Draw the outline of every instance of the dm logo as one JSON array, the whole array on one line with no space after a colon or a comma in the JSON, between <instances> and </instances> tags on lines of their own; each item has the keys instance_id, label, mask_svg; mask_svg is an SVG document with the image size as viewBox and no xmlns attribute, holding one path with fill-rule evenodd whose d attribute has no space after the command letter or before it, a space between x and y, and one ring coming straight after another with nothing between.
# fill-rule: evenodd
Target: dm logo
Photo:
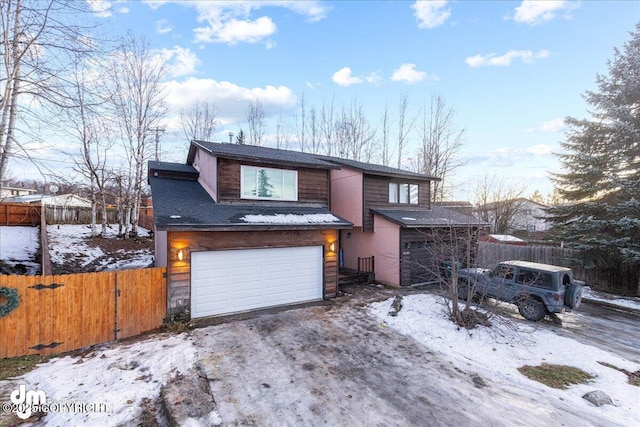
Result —
<instances>
[{"instance_id":1,"label":"dm logo","mask_svg":"<svg viewBox=\"0 0 640 427\"><path fill-rule=\"evenodd\" d=\"M33 412L33 408L40 405L45 405L47 400L46 393L41 390L31 390L27 391L25 385L20 385L18 390L14 390L10 395L11 402L17 406L16 413L19 418L24 420L29 418Z\"/></svg>"}]
</instances>

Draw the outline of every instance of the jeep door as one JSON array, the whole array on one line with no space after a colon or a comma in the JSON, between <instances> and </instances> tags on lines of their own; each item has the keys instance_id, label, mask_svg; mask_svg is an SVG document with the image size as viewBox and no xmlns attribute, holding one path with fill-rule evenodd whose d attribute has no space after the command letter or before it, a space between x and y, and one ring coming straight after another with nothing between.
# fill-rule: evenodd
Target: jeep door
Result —
<instances>
[{"instance_id":1,"label":"jeep door","mask_svg":"<svg viewBox=\"0 0 640 427\"><path fill-rule=\"evenodd\" d=\"M499 265L494 269L488 288L488 294L498 299L507 301L511 299L508 296L514 293L515 277L515 267L506 265Z\"/></svg>"}]
</instances>

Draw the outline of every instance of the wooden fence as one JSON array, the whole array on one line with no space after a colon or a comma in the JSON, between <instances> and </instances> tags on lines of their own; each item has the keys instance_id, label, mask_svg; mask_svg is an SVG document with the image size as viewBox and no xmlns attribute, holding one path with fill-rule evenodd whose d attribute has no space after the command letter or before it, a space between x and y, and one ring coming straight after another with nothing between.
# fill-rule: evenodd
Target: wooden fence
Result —
<instances>
[{"instance_id":1,"label":"wooden fence","mask_svg":"<svg viewBox=\"0 0 640 427\"><path fill-rule=\"evenodd\" d=\"M0 276L0 286L17 289L20 300L19 305L14 311L0 318L0 358L4 358L32 354L44 355L65 352L97 344L138 335L162 326L166 313L166 268L150 268L104 272L49 276Z\"/></svg>"},{"instance_id":2,"label":"wooden fence","mask_svg":"<svg viewBox=\"0 0 640 427\"><path fill-rule=\"evenodd\" d=\"M35 206L27 204L15 203L0 203L0 225L11 226L16 226L20 225L29 226L37 226L40 222L40 212L41 214L40 206Z\"/></svg>"},{"instance_id":3,"label":"wooden fence","mask_svg":"<svg viewBox=\"0 0 640 427\"><path fill-rule=\"evenodd\" d=\"M533 246L519 246L486 242L479 242L477 263L479 267L489 268L501 261L508 260L520 260L571 267L574 273L574 277L585 282L596 289L606 290L621 294L640 295L640 266L634 266L630 265L615 267L598 266L594 265L586 268L577 250L552 246L537 245Z\"/></svg>"},{"instance_id":4,"label":"wooden fence","mask_svg":"<svg viewBox=\"0 0 640 427\"><path fill-rule=\"evenodd\" d=\"M47 224L91 224L92 210L90 207L86 207L49 205L45 205L44 210ZM117 213L117 209L111 208L107 208L107 222L111 224L118 222ZM102 220L102 211L99 207L96 211L96 222L99 224Z\"/></svg>"}]
</instances>

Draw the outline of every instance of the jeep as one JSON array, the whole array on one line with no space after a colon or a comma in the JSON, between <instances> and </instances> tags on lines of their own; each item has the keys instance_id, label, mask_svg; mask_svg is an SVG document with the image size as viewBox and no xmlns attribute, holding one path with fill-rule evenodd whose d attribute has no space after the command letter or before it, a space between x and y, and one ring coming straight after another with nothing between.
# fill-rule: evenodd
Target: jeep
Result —
<instances>
[{"instance_id":1,"label":"jeep","mask_svg":"<svg viewBox=\"0 0 640 427\"><path fill-rule=\"evenodd\" d=\"M501 262L492 270L476 268L463 269L458 272L458 296L465 301L470 296L476 298L489 297L517 305L520 314L527 320L538 321L551 313L561 313L578 308L581 302L583 282L573 279L573 274L570 268L531 262L513 260Z\"/></svg>"}]
</instances>

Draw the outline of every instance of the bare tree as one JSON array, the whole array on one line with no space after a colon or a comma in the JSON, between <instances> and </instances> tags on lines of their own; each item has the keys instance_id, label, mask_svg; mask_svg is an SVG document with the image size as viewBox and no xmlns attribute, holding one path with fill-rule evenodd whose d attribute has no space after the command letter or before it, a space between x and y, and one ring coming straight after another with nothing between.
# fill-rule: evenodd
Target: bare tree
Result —
<instances>
[{"instance_id":1,"label":"bare tree","mask_svg":"<svg viewBox=\"0 0 640 427\"><path fill-rule=\"evenodd\" d=\"M440 96L432 96L429 108L423 107L422 123L418 131L421 143L417 158L417 170L423 173L437 177L440 181L435 180L432 195L432 202L443 201L451 189L447 185L449 176L458 168L465 164L458 156L464 144L465 129L457 128L454 122L455 112L452 108L447 106L445 100Z\"/></svg>"},{"instance_id":2,"label":"bare tree","mask_svg":"<svg viewBox=\"0 0 640 427\"><path fill-rule=\"evenodd\" d=\"M334 156L334 143L336 122L334 116L334 97L332 97L330 105L328 105L323 101L321 112L320 127L326 155L330 156Z\"/></svg>"},{"instance_id":3,"label":"bare tree","mask_svg":"<svg viewBox=\"0 0 640 427\"><path fill-rule=\"evenodd\" d=\"M390 146L390 131L389 118L388 105L386 102L385 105L381 120L382 124L381 139L381 161L384 166L389 166L391 163L391 159L393 155L393 151Z\"/></svg>"},{"instance_id":4,"label":"bare tree","mask_svg":"<svg viewBox=\"0 0 640 427\"><path fill-rule=\"evenodd\" d=\"M250 101L247 111L247 121L249 128L249 145L262 146L264 141L265 112L261 101L259 100L254 101L256 102Z\"/></svg>"},{"instance_id":5,"label":"bare tree","mask_svg":"<svg viewBox=\"0 0 640 427\"><path fill-rule=\"evenodd\" d=\"M65 60L68 53L88 51L90 42L88 35L90 27L86 3L69 0L44 0L40 1L2 0L0 6L0 182L6 178L9 159L20 149L28 156L28 152L18 139L16 133L21 115L38 114L47 109L20 109L19 101L25 97L37 100L42 106L51 105L67 105L71 102L60 89L60 83L69 64ZM25 127L25 131L36 128L35 117Z\"/></svg>"},{"instance_id":6,"label":"bare tree","mask_svg":"<svg viewBox=\"0 0 640 427\"><path fill-rule=\"evenodd\" d=\"M131 225L131 234L137 235L139 212L145 172L145 162L150 158L152 144L150 129L157 127L166 110L165 95L162 90L162 80L165 75L165 65L159 58L153 56L148 42L143 38L138 38L129 33L117 49L111 67L110 92L114 115L120 127L121 136L128 160L128 175L125 192L130 197L123 220L125 238L129 238L129 225Z\"/></svg>"},{"instance_id":7,"label":"bare tree","mask_svg":"<svg viewBox=\"0 0 640 427\"><path fill-rule=\"evenodd\" d=\"M373 153L373 144L376 131L371 126L364 114L363 110L363 106L354 99L348 108L343 108L340 116L335 124L336 133L335 142L336 140L337 155L342 158L347 158L366 162L370 161Z\"/></svg>"},{"instance_id":8,"label":"bare tree","mask_svg":"<svg viewBox=\"0 0 640 427\"><path fill-rule=\"evenodd\" d=\"M512 231L514 225L521 210L521 197L524 192L524 185L511 183L505 178L490 178L486 175L478 185L476 192L476 210L478 218L483 221L491 224L493 232L499 234L506 234Z\"/></svg>"},{"instance_id":9,"label":"bare tree","mask_svg":"<svg viewBox=\"0 0 640 427\"><path fill-rule=\"evenodd\" d=\"M197 101L180 111L180 119L183 130L188 142L195 140L211 141L215 131L220 122L217 118L218 110L215 105L206 101Z\"/></svg>"},{"instance_id":10,"label":"bare tree","mask_svg":"<svg viewBox=\"0 0 640 427\"><path fill-rule=\"evenodd\" d=\"M298 140L299 147L301 152L305 152L307 148L306 143L306 131L307 127L306 122L307 117L305 96L303 92L301 97L300 108L300 113L296 117L296 128Z\"/></svg>"},{"instance_id":11,"label":"bare tree","mask_svg":"<svg viewBox=\"0 0 640 427\"><path fill-rule=\"evenodd\" d=\"M292 137L291 129L290 128L283 116L281 112L278 116L276 124L276 133L275 137L276 141L276 148L281 149L288 149L290 145Z\"/></svg>"},{"instance_id":12,"label":"bare tree","mask_svg":"<svg viewBox=\"0 0 640 427\"><path fill-rule=\"evenodd\" d=\"M310 152L314 154L318 154L320 150L321 141L320 140L321 134L321 130L317 112L314 106L309 112L309 121L310 143Z\"/></svg>"},{"instance_id":13,"label":"bare tree","mask_svg":"<svg viewBox=\"0 0 640 427\"><path fill-rule=\"evenodd\" d=\"M76 106L62 109L62 113L65 118L64 127L67 133L79 143L79 156L73 154L72 159L75 165L74 169L82 175L88 182L87 188L90 196L92 212L91 219L91 236L97 235L97 208L101 208L101 235L106 237L107 227L107 208L106 197L107 185L111 177L109 162L112 158L107 154L114 144L109 125L101 119L106 115L103 107L105 99L99 95L101 84L104 78L96 64L91 64L87 67L87 61L78 61L69 79L69 96L75 99Z\"/></svg>"},{"instance_id":14,"label":"bare tree","mask_svg":"<svg viewBox=\"0 0 640 427\"><path fill-rule=\"evenodd\" d=\"M401 169L403 152L409 134L414 126L417 116L413 117L407 117L408 101L408 93L404 92L401 96L398 111L398 122L397 145L397 167Z\"/></svg>"}]
</instances>

